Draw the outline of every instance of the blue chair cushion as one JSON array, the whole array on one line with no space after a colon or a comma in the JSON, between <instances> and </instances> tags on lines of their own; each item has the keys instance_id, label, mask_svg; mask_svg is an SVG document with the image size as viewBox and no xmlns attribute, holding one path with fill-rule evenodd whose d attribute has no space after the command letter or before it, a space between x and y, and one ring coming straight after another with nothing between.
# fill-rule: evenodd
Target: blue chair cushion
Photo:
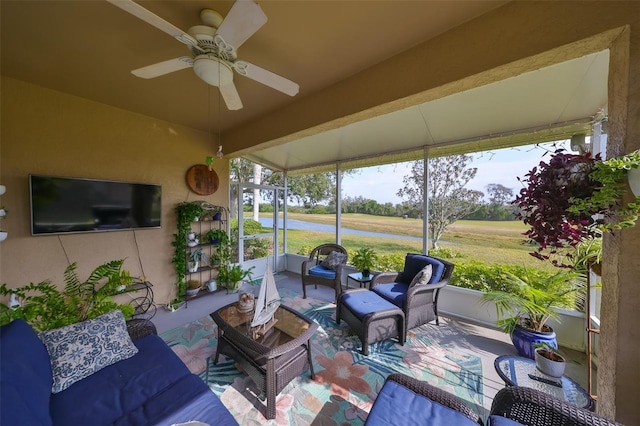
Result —
<instances>
[{"instance_id":1,"label":"blue chair cushion","mask_svg":"<svg viewBox=\"0 0 640 426\"><path fill-rule=\"evenodd\" d=\"M476 426L478 424L461 413L431 400L408 389L396 382L387 381L378 395L366 421L366 426L396 426L419 425L439 425Z\"/></svg>"},{"instance_id":2,"label":"blue chair cushion","mask_svg":"<svg viewBox=\"0 0 640 426\"><path fill-rule=\"evenodd\" d=\"M500 416L494 415L492 415L487 419L486 426L523 426L522 424L513 420Z\"/></svg>"},{"instance_id":3,"label":"blue chair cushion","mask_svg":"<svg viewBox=\"0 0 640 426\"><path fill-rule=\"evenodd\" d=\"M403 309L405 304L406 298L406 294L410 284L405 283L393 282L395 283L390 283L375 285L372 291L401 309Z\"/></svg>"},{"instance_id":4,"label":"blue chair cushion","mask_svg":"<svg viewBox=\"0 0 640 426\"><path fill-rule=\"evenodd\" d=\"M46 348L30 325L19 318L0 328L0 394L2 398L2 407L0 411L0 424L9 426L16 425L51 425L52 421L49 410L53 379L50 359Z\"/></svg>"},{"instance_id":5,"label":"blue chair cushion","mask_svg":"<svg viewBox=\"0 0 640 426\"><path fill-rule=\"evenodd\" d=\"M441 281L445 268L444 264L438 260L422 254L414 254L408 253L405 258L405 263L403 272L402 272L396 281L409 284L418 273L428 264L432 264L432 275L429 284L436 283Z\"/></svg>"},{"instance_id":6,"label":"blue chair cushion","mask_svg":"<svg viewBox=\"0 0 640 426\"><path fill-rule=\"evenodd\" d=\"M355 316L362 320L366 315L375 312L392 309L398 309L398 307L371 291L359 291L351 293L345 292L341 298L341 302L346 305Z\"/></svg>"},{"instance_id":7,"label":"blue chair cushion","mask_svg":"<svg viewBox=\"0 0 640 426\"><path fill-rule=\"evenodd\" d=\"M321 265L317 265L309 269L309 275L317 276L319 277L333 279L336 277L336 271L334 270L328 269Z\"/></svg>"}]
</instances>

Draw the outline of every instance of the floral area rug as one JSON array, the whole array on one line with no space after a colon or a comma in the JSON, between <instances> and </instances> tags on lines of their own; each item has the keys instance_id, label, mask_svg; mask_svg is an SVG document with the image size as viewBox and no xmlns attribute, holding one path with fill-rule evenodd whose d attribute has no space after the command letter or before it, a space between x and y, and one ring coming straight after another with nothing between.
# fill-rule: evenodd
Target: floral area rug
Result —
<instances>
[{"instance_id":1,"label":"floral area rug","mask_svg":"<svg viewBox=\"0 0 640 426\"><path fill-rule=\"evenodd\" d=\"M483 397L482 366L480 358L458 346L450 339L442 339L450 325L425 325L409 331L405 345L401 346L393 339L370 345L368 357L360 354L361 345L357 336L351 334L348 326L343 321L339 326L335 322L335 304L309 298L305 299L289 289L280 289L282 303L299 311L318 323L319 327L312 339L312 355L316 377L313 381L308 372L293 380L276 398L277 415L275 420L267 421L264 416L265 408L251 379L236 369L233 360L221 355L217 366L213 363L217 342L217 327L209 316L160 335L193 372L198 374L220 398L241 425L362 425L388 374L399 372L424 380L465 400L484 418Z\"/></svg>"}]
</instances>

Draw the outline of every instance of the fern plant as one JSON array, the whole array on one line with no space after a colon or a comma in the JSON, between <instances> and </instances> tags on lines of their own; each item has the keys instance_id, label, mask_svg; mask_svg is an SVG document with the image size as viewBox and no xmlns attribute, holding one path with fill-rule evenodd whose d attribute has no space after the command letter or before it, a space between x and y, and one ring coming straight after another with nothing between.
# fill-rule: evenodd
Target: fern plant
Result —
<instances>
[{"instance_id":1,"label":"fern plant","mask_svg":"<svg viewBox=\"0 0 640 426\"><path fill-rule=\"evenodd\" d=\"M122 285L126 286L132 283L134 279L127 270L122 270L124 260L114 260L99 266L92 271L87 279L83 281L76 275L77 264L73 263L66 268L64 274L65 285L63 290L59 290L49 279L36 284L32 283L19 288L7 288L6 284L0 285L0 295L7 296L13 293L21 300L21 306L13 309L4 304L0 304L0 324L5 324L16 318L24 319L38 332L61 327L96 317L116 309L120 309L127 320L134 314L134 308L128 304L117 304L111 296L118 293L117 288Z\"/></svg>"}]
</instances>

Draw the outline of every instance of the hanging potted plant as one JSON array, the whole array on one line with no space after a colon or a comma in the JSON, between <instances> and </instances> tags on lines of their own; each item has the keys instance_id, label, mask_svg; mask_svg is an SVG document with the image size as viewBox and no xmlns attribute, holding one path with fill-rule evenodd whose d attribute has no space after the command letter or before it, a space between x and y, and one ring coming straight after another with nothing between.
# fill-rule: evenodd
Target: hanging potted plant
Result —
<instances>
[{"instance_id":1,"label":"hanging potted plant","mask_svg":"<svg viewBox=\"0 0 640 426\"><path fill-rule=\"evenodd\" d=\"M555 307L570 307L575 305L576 301L585 295L585 283L582 275L574 270L562 269L550 277L540 271L530 269L526 269L523 275L505 274L512 288L508 291L491 291L483 294L481 301L482 305L491 302L495 304L498 320L496 324L506 333L510 334L512 342L520 355L534 359L534 349L533 344L543 342L557 348L557 344L555 332L546 322L551 318L560 320Z\"/></svg>"},{"instance_id":2,"label":"hanging potted plant","mask_svg":"<svg viewBox=\"0 0 640 426\"><path fill-rule=\"evenodd\" d=\"M531 255L544 260L551 260L555 266L571 267L570 257L559 256L564 248L574 248L583 240L598 236L600 232L634 226L640 212L640 202L635 201L623 206L621 200L625 192L625 176L630 169L637 168L640 164L640 150L624 156L602 161L599 155L593 157L589 152L582 154L571 154L561 150L556 150L548 162L541 162L521 179L525 186L513 202L520 210L516 216L531 228L524 234L538 244L538 249Z\"/></svg>"}]
</instances>

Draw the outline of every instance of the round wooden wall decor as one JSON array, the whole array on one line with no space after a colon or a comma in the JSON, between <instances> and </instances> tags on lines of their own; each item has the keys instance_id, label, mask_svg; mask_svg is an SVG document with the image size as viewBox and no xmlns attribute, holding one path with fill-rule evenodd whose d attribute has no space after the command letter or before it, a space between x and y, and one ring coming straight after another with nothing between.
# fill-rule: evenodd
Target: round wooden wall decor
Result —
<instances>
[{"instance_id":1,"label":"round wooden wall decor","mask_svg":"<svg viewBox=\"0 0 640 426\"><path fill-rule=\"evenodd\" d=\"M216 192L219 186L219 179L217 173L213 169L210 171L208 166L203 164L200 164L190 167L186 174L186 181L190 190L200 195L210 195Z\"/></svg>"}]
</instances>

